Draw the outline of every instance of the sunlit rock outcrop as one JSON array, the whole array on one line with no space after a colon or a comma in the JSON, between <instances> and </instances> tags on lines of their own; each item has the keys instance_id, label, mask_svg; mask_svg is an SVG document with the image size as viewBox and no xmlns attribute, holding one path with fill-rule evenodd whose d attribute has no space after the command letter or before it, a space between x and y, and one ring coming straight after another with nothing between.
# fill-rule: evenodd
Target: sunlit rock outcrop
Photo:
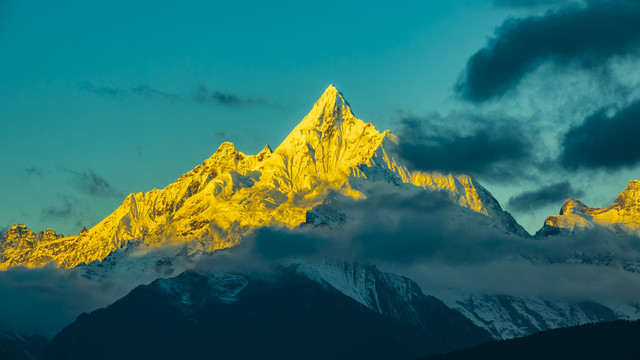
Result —
<instances>
[{"instance_id":1,"label":"sunlit rock outcrop","mask_svg":"<svg viewBox=\"0 0 640 360\"><path fill-rule=\"evenodd\" d=\"M579 200L573 199L566 200L561 209L559 215L549 216L545 221L543 228L537 232L540 235L547 235L562 232L569 232L579 230L589 229L598 226L608 227L621 234L640 234L640 181L636 180L632 180L628 184L626 189L618 195L615 201L611 205L604 208L596 208L587 206Z\"/></svg>"}]
</instances>

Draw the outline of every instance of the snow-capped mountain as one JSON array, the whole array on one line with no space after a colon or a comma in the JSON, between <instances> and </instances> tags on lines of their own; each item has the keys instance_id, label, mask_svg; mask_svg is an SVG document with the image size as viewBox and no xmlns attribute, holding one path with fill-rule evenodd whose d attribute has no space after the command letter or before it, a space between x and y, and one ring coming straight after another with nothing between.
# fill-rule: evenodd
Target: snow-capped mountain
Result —
<instances>
[{"instance_id":1,"label":"snow-capped mountain","mask_svg":"<svg viewBox=\"0 0 640 360\"><path fill-rule=\"evenodd\" d=\"M636 180L632 180L628 184L626 189L618 195L614 202L610 206L603 208L595 208L587 206L579 200L573 199L566 200L561 209L559 215L549 216L545 221L543 228L538 231L538 236L552 235L561 232L590 229L596 226L602 226L607 227L621 234L640 234L640 181Z\"/></svg>"},{"instance_id":2,"label":"snow-capped mountain","mask_svg":"<svg viewBox=\"0 0 640 360\"><path fill-rule=\"evenodd\" d=\"M446 294L438 294L438 298L442 300L449 307L458 311L470 319L478 326L488 330L495 339L508 339L530 335L542 331L559 328L606 321L621 320L635 320L640 318L640 305L620 304L604 304L592 301L572 301L552 299L544 299L534 296L530 297L510 295L467 294L453 291Z\"/></svg>"},{"instance_id":3,"label":"snow-capped mountain","mask_svg":"<svg viewBox=\"0 0 640 360\"><path fill-rule=\"evenodd\" d=\"M349 264L324 263L320 264L295 264L267 273L258 274L185 272L174 278L157 280L149 285L140 286L111 306L80 317L56 336L46 351L45 358L83 358L93 350L100 349L99 353L91 354L96 358L180 358L185 359L209 357L242 359L247 358L330 358L411 359L450 351L489 341L491 336L458 313L448 308L439 300L423 294L415 283L408 279L381 272L374 267Z\"/></svg>"},{"instance_id":4,"label":"snow-capped mountain","mask_svg":"<svg viewBox=\"0 0 640 360\"><path fill-rule=\"evenodd\" d=\"M208 253L237 244L240 239L253 229L264 226L295 227L306 221L307 212L324 201L328 194L335 192L354 198L366 197L362 183L376 182L445 191L453 202L490 218L497 229L525 236L529 235L498 203L489 192L467 175L459 175L410 171L393 151L399 139L388 131L380 132L370 123L366 123L354 117L349 104L334 86L329 86L307 115L273 152L268 145L258 155L245 155L228 142L222 144L212 156L165 188L127 195L120 207L93 228L79 234L60 238L44 238L36 243L16 241L14 232L6 236L0 248L0 269L20 265L36 267L53 260L61 267L68 268L106 258L112 252L133 242L153 247L184 245L187 253Z\"/></svg>"}]
</instances>

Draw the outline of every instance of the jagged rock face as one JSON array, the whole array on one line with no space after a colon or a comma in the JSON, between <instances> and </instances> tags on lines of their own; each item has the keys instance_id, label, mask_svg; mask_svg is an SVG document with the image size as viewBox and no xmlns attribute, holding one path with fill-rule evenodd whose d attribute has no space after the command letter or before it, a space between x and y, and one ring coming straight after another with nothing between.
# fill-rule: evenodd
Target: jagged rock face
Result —
<instances>
[{"instance_id":1,"label":"jagged rock face","mask_svg":"<svg viewBox=\"0 0 640 360\"><path fill-rule=\"evenodd\" d=\"M640 181L636 180L632 180L628 184L627 188L622 192L610 206L603 208L595 208L587 206L578 200L574 199L568 199L563 205L559 215L553 216L549 216L545 221L544 227L538 233L538 235L548 235L562 232L586 229L592 228L597 225L609 227L620 233L640 233Z\"/></svg>"},{"instance_id":2,"label":"jagged rock face","mask_svg":"<svg viewBox=\"0 0 640 360\"><path fill-rule=\"evenodd\" d=\"M28 262L30 251L45 247L55 248L60 239L65 236L61 234L56 234L54 230L48 229L35 233L29 229L23 224L17 224L10 227L4 235L3 233L0 243L0 262L4 262L11 258L18 262ZM41 262L46 263L51 258L39 258Z\"/></svg>"},{"instance_id":3,"label":"jagged rock face","mask_svg":"<svg viewBox=\"0 0 640 360\"><path fill-rule=\"evenodd\" d=\"M0 269L18 265L41 266L50 260L55 260L59 266L68 267L103 259L113 251L133 242L154 246L186 244L189 252L209 252L233 246L252 229L268 225L295 227L305 222L307 212L321 203L333 191L356 199L367 195L361 191L363 183L374 182L403 186L418 186L428 190L446 190L453 202L494 219L494 224L498 229L524 236L529 236L484 188L476 184L470 176L434 173L411 172L392 151L399 139L387 130L381 133L372 124L363 122L354 116L348 103L335 87L330 86L316 103L311 111L273 152L267 145L258 155L246 155L240 152L229 142L223 143L209 159L162 190L154 189L146 193L137 193L127 196L120 207L94 227L77 235L63 238L53 243L42 243L38 246L15 246L11 243L3 243Z\"/></svg>"}]
</instances>

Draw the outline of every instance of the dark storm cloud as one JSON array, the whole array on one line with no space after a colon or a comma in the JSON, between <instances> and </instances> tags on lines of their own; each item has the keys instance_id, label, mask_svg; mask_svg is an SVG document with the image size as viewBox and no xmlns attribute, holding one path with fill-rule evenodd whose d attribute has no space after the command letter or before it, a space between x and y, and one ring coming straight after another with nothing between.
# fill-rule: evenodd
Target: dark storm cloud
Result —
<instances>
[{"instance_id":1,"label":"dark storm cloud","mask_svg":"<svg viewBox=\"0 0 640 360\"><path fill-rule=\"evenodd\" d=\"M586 118L581 125L571 128L565 135L562 143L563 149L561 156L561 161L564 166L570 169L585 168L597 168L614 169L638 164L640 160L640 147L637 140L640 135L640 101L636 101L627 107L620 110L613 115L609 116L609 109L602 109Z\"/></svg>"},{"instance_id":2,"label":"dark storm cloud","mask_svg":"<svg viewBox=\"0 0 640 360\"><path fill-rule=\"evenodd\" d=\"M640 43L640 2L622 0L618 1L592 1L585 7L571 6L555 11L546 12L545 16L506 20L495 32L495 37L489 41L488 45L474 54L469 60L465 72L456 85L456 91L468 100L477 102L484 101L503 94L516 86L523 77L545 62L571 66L606 73L606 64L612 57L634 54L638 54Z\"/></svg>"},{"instance_id":3,"label":"dark storm cloud","mask_svg":"<svg viewBox=\"0 0 640 360\"><path fill-rule=\"evenodd\" d=\"M247 105L266 105L267 101L263 98L259 97L245 97L219 90L211 90L203 85L199 85L194 89L193 96L193 100L199 103L214 103L229 107L241 107Z\"/></svg>"},{"instance_id":4,"label":"dark storm cloud","mask_svg":"<svg viewBox=\"0 0 640 360\"><path fill-rule=\"evenodd\" d=\"M97 87L88 82L83 82L79 84L81 89L88 92L102 97L106 96L114 98L122 97L126 95L126 90L110 87Z\"/></svg>"},{"instance_id":5,"label":"dark storm cloud","mask_svg":"<svg viewBox=\"0 0 640 360\"><path fill-rule=\"evenodd\" d=\"M531 191L527 191L510 198L507 204L508 208L514 211L523 212L535 210L539 209L548 205L555 205L559 208L564 201L570 197L578 197L582 195L582 191L575 191L567 181L544 186Z\"/></svg>"},{"instance_id":6,"label":"dark storm cloud","mask_svg":"<svg viewBox=\"0 0 640 360\"><path fill-rule=\"evenodd\" d=\"M150 99L155 99L166 100L171 102L175 102L181 99L179 95L170 93L151 88L147 85L141 85L143 84L131 88L131 93L138 96L144 97Z\"/></svg>"},{"instance_id":7,"label":"dark storm cloud","mask_svg":"<svg viewBox=\"0 0 640 360\"><path fill-rule=\"evenodd\" d=\"M119 197L123 195L114 189L108 182L108 181L101 176L97 174L92 170L85 172L78 172L70 170L66 170L73 175L74 181L77 186L77 189L82 192L89 195L104 197Z\"/></svg>"},{"instance_id":8,"label":"dark storm cloud","mask_svg":"<svg viewBox=\"0 0 640 360\"><path fill-rule=\"evenodd\" d=\"M459 124L465 127L470 121L474 127L467 134L431 126L433 119L406 118L402 120L399 130L401 141L398 147L399 154L416 168L427 171L435 171L473 174L496 178L505 173L509 173L525 165L523 160L531 156L531 146L527 136L514 122L492 121L478 117L470 119L463 119L454 115L440 120L453 124Z\"/></svg>"}]
</instances>

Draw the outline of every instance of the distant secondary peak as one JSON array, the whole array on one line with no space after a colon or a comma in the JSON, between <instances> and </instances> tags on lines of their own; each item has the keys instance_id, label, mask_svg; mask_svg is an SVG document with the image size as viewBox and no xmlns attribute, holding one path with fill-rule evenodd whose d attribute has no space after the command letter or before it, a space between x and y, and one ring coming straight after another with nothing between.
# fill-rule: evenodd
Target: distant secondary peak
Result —
<instances>
[{"instance_id":1,"label":"distant secondary peak","mask_svg":"<svg viewBox=\"0 0 640 360\"><path fill-rule=\"evenodd\" d=\"M23 234L30 233L31 231L25 224L19 223L20 224L15 224L10 227L7 231L7 233L19 234Z\"/></svg>"},{"instance_id":2,"label":"distant secondary peak","mask_svg":"<svg viewBox=\"0 0 640 360\"><path fill-rule=\"evenodd\" d=\"M262 151L259 153L272 153L272 151L271 147L267 144L266 144Z\"/></svg>"},{"instance_id":3,"label":"distant secondary peak","mask_svg":"<svg viewBox=\"0 0 640 360\"><path fill-rule=\"evenodd\" d=\"M234 159L239 160L244 158L244 154L237 150L233 143L229 142L223 142L219 147L216 152L212 156L212 158L223 159Z\"/></svg>"},{"instance_id":4,"label":"distant secondary peak","mask_svg":"<svg viewBox=\"0 0 640 360\"><path fill-rule=\"evenodd\" d=\"M237 150L232 142L230 142L226 141L228 142L223 142L219 147L216 152L237 152Z\"/></svg>"}]
</instances>

